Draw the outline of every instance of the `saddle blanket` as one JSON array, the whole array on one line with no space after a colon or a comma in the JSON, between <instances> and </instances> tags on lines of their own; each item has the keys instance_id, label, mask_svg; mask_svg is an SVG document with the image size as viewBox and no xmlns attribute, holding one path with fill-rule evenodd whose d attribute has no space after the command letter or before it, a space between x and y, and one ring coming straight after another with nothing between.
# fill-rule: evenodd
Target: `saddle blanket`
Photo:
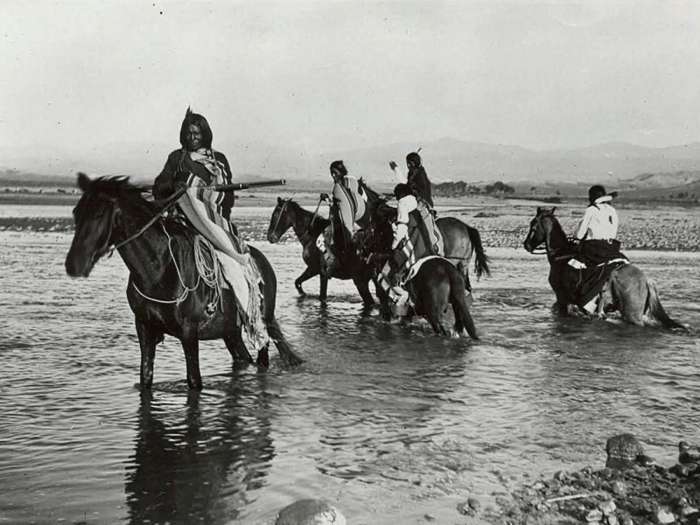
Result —
<instances>
[{"instance_id":1,"label":"saddle blanket","mask_svg":"<svg viewBox=\"0 0 700 525\"><path fill-rule=\"evenodd\" d=\"M626 259L622 258L615 258L617 259L612 259L594 266L597 267L607 266L606 265L619 263L623 264L627 264L630 262ZM589 267L586 264L574 258L569 260L568 265L576 269L584 269Z\"/></svg>"},{"instance_id":2,"label":"saddle blanket","mask_svg":"<svg viewBox=\"0 0 700 525\"><path fill-rule=\"evenodd\" d=\"M430 260L435 259L444 259L443 257L436 255L431 255L418 260L409 268L408 273L406 277L405 282L410 281L417 274L424 263Z\"/></svg>"}]
</instances>

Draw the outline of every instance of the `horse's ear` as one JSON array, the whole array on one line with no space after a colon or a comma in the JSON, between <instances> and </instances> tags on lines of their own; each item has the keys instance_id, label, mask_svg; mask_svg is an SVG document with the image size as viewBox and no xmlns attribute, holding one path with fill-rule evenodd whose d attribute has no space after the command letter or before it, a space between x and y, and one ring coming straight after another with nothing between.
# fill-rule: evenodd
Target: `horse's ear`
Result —
<instances>
[{"instance_id":1,"label":"horse's ear","mask_svg":"<svg viewBox=\"0 0 700 525\"><path fill-rule=\"evenodd\" d=\"M550 212L553 216L557 208L556 206L554 208L553 206Z\"/></svg>"},{"instance_id":2,"label":"horse's ear","mask_svg":"<svg viewBox=\"0 0 700 525\"><path fill-rule=\"evenodd\" d=\"M542 207L538 207L537 210L536 214L539 215L542 213L543 209Z\"/></svg>"},{"instance_id":3,"label":"horse's ear","mask_svg":"<svg viewBox=\"0 0 700 525\"><path fill-rule=\"evenodd\" d=\"M281 197L278 196L278 204L282 204L282 202L283 202Z\"/></svg>"},{"instance_id":4,"label":"horse's ear","mask_svg":"<svg viewBox=\"0 0 700 525\"><path fill-rule=\"evenodd\" d=\"M89 189L91 184L91 180L89 178L85 173L79 172L77 176L77 184L78 188L82 190L83 192L87 192Z\"/></svg>"}]
</instances>

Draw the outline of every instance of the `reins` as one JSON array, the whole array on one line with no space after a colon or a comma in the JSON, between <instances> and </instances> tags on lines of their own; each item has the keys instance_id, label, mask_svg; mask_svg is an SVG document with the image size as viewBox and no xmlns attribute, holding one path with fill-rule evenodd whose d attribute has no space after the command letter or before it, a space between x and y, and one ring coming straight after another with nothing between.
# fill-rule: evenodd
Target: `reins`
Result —
<instances>
[{"instance_id":1,"label":"reins","mask_svg":"<svg viewBox=\"0 0 700 525\"><path fill-rule=\"evenodd\" d=\"M311 219L305 229L301 234L296 234L302 244L305 244L309 239L308 235L311 235L311 229L319 215L318 214L319 209L323 199L319 198L318 203L312 215ZM286 210L288 205L293 199L287 199L279 210L277 218L272 229L273 232L277 232L277 227L278 227L282 217Z\"/></svg>"},{"instance_id":2,"label":"reins","mask_svg":"<svg viewBox=\"0 0 700 525\"><path fill-rule=\"evenodd\" d=\"M290 199L288 199L284 201L284 203L280 209L274 226L272 229L273 232L276 232L284 212L285 211L287 206L290 201Z\"/></svg>"},{"instance_id":3,"label":"reins","mask_svg":"<svg viewBox=\"0 0 700 525\"><path fill-rule=\"evenodd\" d=\"M557 255L558 250L551 249L548 242L548 238L549 237L545 236L545 240L543 241L545 245L544 249L538 247L543 243L541 243L530 252L531 254L536 255L548 255L554 261L560 261L570 259L576 255L573 253L569 253L562 255ZM554 219L553 215L547 214L542 216L537 215L536 219L540 227L544 229L541 222L541 218L544 216L550 216Z\"/></svg>"},{"instance_id":4,"label":"reins","mask_svg":"<svg viewBox=\"0 0 700 525\"><path fill-rule=\"evenodd\" d=\"M165 205L142 227L134 234L133 234L126 239L116 244L109 249L109 257L111 257L114 251L129 243L140 236L164 215L164 213L168 211L176 204L178 199L189 189L185 187L175 193L165 201Z\"/></svg>"}]
</instances>

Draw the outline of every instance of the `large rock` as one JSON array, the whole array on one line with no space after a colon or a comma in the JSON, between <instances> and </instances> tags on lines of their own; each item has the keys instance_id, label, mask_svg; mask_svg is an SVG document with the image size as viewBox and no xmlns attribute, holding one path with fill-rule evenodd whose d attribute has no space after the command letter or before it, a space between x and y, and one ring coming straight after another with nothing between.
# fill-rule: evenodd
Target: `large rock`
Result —
<instances>
[{"instance_id":1,"label":"large rock","mask_svg":"<svg viewBox=\"0 0 700 525\"><path fill-rule=\"evenodd\" d=\"M625 469L630 468L637 464L640 458L644 457L644 450L640 442L631 434L627 433L609 438L606 444L607 459L606 463L606 467L617 469Z\"/></svg>"},{"instance_id":2,"label":"large rock","mask_svg":"<svg viewBox=\"0 0 700 525\"><path fill-rule=\"evenodd\" d=\"M341 514L339 510L326 501L313 499L302 499L288 506L281 510L274 525L346 525L345 517Z\"/></svg>"}]
</instances>

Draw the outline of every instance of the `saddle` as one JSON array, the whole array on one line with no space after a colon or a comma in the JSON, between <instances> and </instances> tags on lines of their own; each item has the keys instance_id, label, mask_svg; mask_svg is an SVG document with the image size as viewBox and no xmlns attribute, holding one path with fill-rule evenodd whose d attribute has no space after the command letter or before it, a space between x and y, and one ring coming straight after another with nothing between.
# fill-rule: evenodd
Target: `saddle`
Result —
<instances>
[{"instance_id":1,"label":"saddle","mask_svg":"<svg viewBox=\"0 0 700 525\"><path fill-rule=\"evenodd\" d=\"M444 245L442 236L437 226L434 213L423 201L419 201L418 208L409 214L409 235L417 251L417 260L428 255L444 255Z\"/></svg>"}]
</instances>

